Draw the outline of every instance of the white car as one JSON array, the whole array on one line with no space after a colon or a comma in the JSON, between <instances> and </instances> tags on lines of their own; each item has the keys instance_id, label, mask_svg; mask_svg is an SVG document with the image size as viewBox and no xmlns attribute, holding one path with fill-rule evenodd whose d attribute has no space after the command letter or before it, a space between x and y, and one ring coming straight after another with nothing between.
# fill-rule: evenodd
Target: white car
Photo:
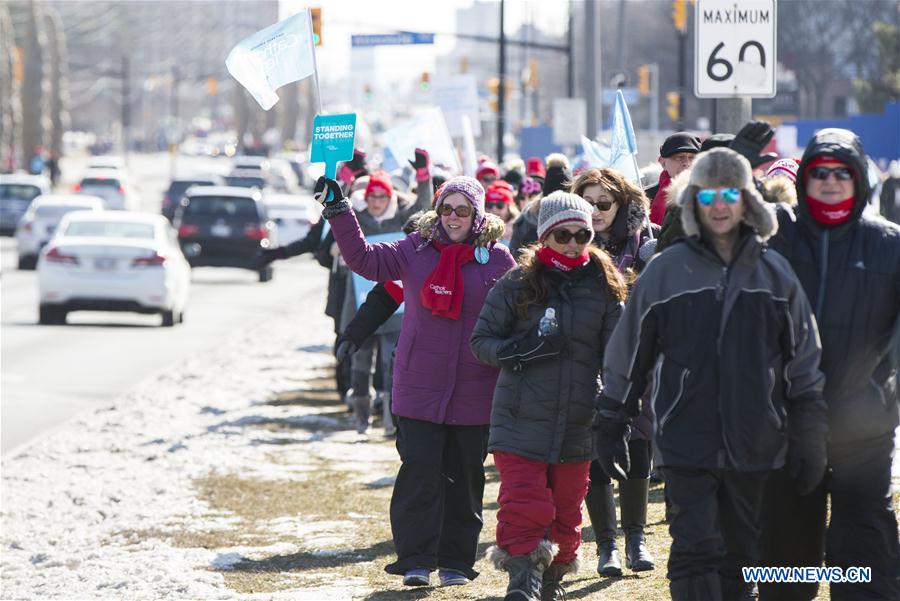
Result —
<instances>
[{"instance_id":1,"label":"white car","mask_svg":"<svg viewBox=\"0 0 900 601\"><path fill-rule=\"evenodd\" d=\"M102 211L96 213L78 212L65 215L56 234L42 251L37 265L39 289L39 323L44 324L64 324L68 312L80 310L161 313L163 327L182 322L190 291L190 267L180 248L176 232L163 215L134 212Z\"/></svg>"},{"instance_id":2,"label":"white car","mask_svg":"<svg viewBox=\"0 0 900 601\"><path fill-rule=\"evenodd\" d=\"M283 194L265 194L263 198L263 203L266 207L269 219L275 222L277 229L277 244L282 245L287 245L297 240L305 238L311 228L321 217L322 205L307 196Z\"/></svg>"},{"instance_id":3,"label":"white car","mask_svg":"<svg viewBox=\"0 0 900 601\"><path fill-rule=\"evenodd\" d=\"M42 194L48 194L52 191L50 181L42 175L32 175L16 173L0 175L0 232L5 233L13 233L18 223L27 210L33 199Z\"/></svg>"},{"instance_id":4,"label":"white car","mask_svg":"<svg viewBox=\"0 0 900 601\"><path fill-rule=\"evenodd\" d=\"M75 187L75 192L101 197L104 201L105 208L111 210L138 210L138 202L128 182L124 172L113 169L89 169Z\"/></svg>"},{"instance_id":5,"label":"white car","mask_svg":"<svg viewBox=\"0 0 900 601\"><path fill-rule=\"evenodd\" d=\"M121 157L115 156L101 155L92 157L88 160L87 169L95 169L116 170L124 173L125 169L125 165L124 161Z\"/></svg>"},{"instance_id":6,"label":"white car","mask_svg":"<svg viewBox=\"0 0 900 601\"><path fill-rule=\"evenodd\" d=\"M77 211L102 211L104 207L103 199L95 196L76 194L45 194L35 198L19 223L15 233L17 243L18 269L34 269L41 249L52 238L59 223L66 214Z\"/></svg>"}]
</instances>

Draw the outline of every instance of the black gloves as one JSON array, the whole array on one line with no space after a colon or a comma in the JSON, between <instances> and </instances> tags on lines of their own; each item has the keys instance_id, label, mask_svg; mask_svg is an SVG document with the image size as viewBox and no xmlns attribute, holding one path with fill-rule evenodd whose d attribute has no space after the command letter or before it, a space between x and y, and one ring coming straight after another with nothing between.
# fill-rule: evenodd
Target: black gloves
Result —
<instances>
[{"instance_id":1,"label":"black gloves","mask_svg":"<svg viewBox=\"0 0 900 601\"><path fill-rule=\"evenodd\" d=\"M805 418L805 413L794 410L789 416L787 429L789 442L788 453L788 469L791 476L795 481L796 490L801 495L806 495L813 491L824 477L827 467L827 424L821 416Z\"/></svg>"},{"instance_id":2,"label":"black gloves","mask_svg":"<svg viewBox=\"0 0 900 601\"><path fill-rule=\"evenodd\" d=\"M314 197L316 201L321 203L326 206L332 205L344 199L344 195L340 185L338 182L325 176L321 176L317 181L314 187Z\"/></svg>"},{"instance_id":3,"label":"black gloves","mask_svg":"<svg viewBox=\"0 0 900 601\"><path fill-rule=\"evenodd\" d=\"M341 363L359 349L353 341L347 339L343 339L338 342L335 352L336 362Z\"/></svg>"},{"instance_id":4,"label":"black gloves","mask_svg":"<svg viewBox=\"0 0 900 601\"><path fill-rule=\"evenodd\" d=\"M606 475L612 479L621 480L627 479L630 468L630 458L628 448L631 421L622 411L599 410L595 418L593 427L595 451L598 462Z\"/></svg>"},{"instance_id":5,"label":"black gloves","mask_svg":"<svg viewBox=\"0 0 900 601\"><path fill-rule=\"evenodd\" d=\"M278 247L261 249L256 258L256 266L259 268L264 267L276 260L287 259L286 247L280 246Z\"/></svg>"},{"instance_id":6,"label":"black gloves","mask_svg":"<svg viewBox=\"0 0 900 601\"><path fill-rule=\"evenodd\" d=\"M518 371L530 363L536 362L557 356L565 348L565 337L560 332L544 337L538 336L537 328L532 332L523 338L513 341L505 346L498 354L498 360L502 367Z\"/></svg>"},{"instance_id":7,"label":"black gloves","mask_svg":"<svg viewBox=\"0 0 900 601\"><path fill-rule=\"evenodd\" d=\"M417 170L428 167L430 163L429 157L429 153L425 150L420 148L415 148L415 159L407 162L409 162L413 169Z\"/></svg>"},{"instance_id":8,"label":"black gloves","mask_svg":"<svg viewBox=\"0 0 900 601\"><path fill-rule=\"evenodd\" d=\"M778 158L776 153L760 154L763 149L771 140L775 132L774 128L767 122L754 120L744 125L729 145L730 148L747 158L753 168Z\"/></svg>"}]
</instances>

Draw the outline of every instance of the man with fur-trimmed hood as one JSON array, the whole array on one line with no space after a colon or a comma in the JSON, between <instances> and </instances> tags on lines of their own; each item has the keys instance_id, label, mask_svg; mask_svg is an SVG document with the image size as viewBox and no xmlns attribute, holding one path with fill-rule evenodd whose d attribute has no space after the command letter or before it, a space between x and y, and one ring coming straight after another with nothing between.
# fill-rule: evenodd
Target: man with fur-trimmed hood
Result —
<instances>
[{"instance_id":1,"label":"man with fur-trimmed hood","mask_svg":"<svg viewBox=\"0 0 900 601\"><path fill-rule=\"evenodd\" d=\"M594 443L599 462L608 476L623 479L629 467L628 432L639 411L639 400L653 372L654 448L671 504L668 515L672 540L667 571L672 599L693 601L750 598L754 586L743 581L741 568L757 565L759 536L758 517L767 475L786 464L799 489L810 491L824 476L827 427L822 391L825 380L818 368L821 354L815 320L802 287L785 259L765 246L777 229L774 207L762 199L753 182L749 161L730 149L718 148L699 155L679 199L686 240L651 260L638 279L604 355L604 388L599 399Z\"/></svg>"},{"instance_id":2,"label":"man with fur-trimmed hood","mask_svg":"<svg viewBox=\"0 0 900 601\"><path fill-rule=\"evenodd\" d=\"M822 340L822 367L826 380L824 395L828 408L830 432L827 451L829 475L824 484L805 496L784 485L785 474L775 473L768 487L763 516L762 558L767 566L819 566L824 552L828 567L871 567L871 582L831 583L831 599L900 599L900 547L897 523L891 502L892 464L898 420L898 342L900 323L900 228L883 219L866 215L864 210L871 191L867 174L867 161L859 138L852 131L831 128L818 131L809 143L800 162L796 180L797 206L779 209L779 232L771 245L790 262L811 301ZM818 584L769 584L759 586L766 599L814 599ZM830 521L825 535L827 495L831 497Z\"/></svg>"}]
</instances>

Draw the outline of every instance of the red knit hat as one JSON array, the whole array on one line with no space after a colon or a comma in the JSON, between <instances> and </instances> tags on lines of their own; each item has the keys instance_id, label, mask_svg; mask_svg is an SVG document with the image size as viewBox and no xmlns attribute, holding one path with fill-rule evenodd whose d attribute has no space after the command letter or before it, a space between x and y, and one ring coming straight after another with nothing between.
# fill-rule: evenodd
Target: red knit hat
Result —
<instances>
[{"instance_id":1,"label":"red knit hat","mask_svg":"<svg viewBox=\"0 0 900 601\"><path fill-rule=\"evenodd\" d=\"M546 176L546 172L544 164L540 157L531 157L527 159L526 175L531 176L537 176L543 178Z\"/></svg>"},{"instance_id":2,"label":"red knit hat","mask_svg":"<svg viewBox=\"0 0 900 601\"><path fill-rule=\"evenodd\" d=\"M482 179L484 175L491 174L498 178L500 177L500 172L498 167L492 162L488 160L481 163L478 167L476 174L476 179Z\"/></svg>"},{"instance_id":3,"label":"red knit hat","mask_svg":"<svg viewBox=\"0 0 900 601\"><path fill-rule=\"evenodd\" d=\"M501 202L510 205L514 203L514 190L510 184L502 180L497 180L489 186L485 193L485 203L494 202Z\"/></svg>"},{"instance_id":4,"label":"red knit hat","mask_svg":"<svg viewBox=\"0 0 900 601\"><path fill-rule=\"evenodd\" d=\"M365 196L367 197L375 191L378 190L384 191L389 197L393 195L393 188L389 174L384 171L377 171L369 175L369 181L365 190Z\"/></svg>"}]
</instances>

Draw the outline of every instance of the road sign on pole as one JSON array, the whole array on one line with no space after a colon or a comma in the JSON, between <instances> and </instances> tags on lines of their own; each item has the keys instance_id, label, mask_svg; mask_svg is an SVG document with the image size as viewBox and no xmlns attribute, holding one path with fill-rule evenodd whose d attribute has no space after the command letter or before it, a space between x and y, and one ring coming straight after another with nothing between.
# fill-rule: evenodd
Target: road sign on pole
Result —
<instances>
[{"instance_id":1,"label":"road sign on pole","mask_svg":"<svg viewBox=\"0 0 900 601\"><path fill-rule=\"evenodd\" d=\"M739 3L729 0L698 0L695 9L695 95L701 98L772 97L776 95L776 73L777 63L776 40L776 0L743 0Z\"/></svg>"}]
</instances>

